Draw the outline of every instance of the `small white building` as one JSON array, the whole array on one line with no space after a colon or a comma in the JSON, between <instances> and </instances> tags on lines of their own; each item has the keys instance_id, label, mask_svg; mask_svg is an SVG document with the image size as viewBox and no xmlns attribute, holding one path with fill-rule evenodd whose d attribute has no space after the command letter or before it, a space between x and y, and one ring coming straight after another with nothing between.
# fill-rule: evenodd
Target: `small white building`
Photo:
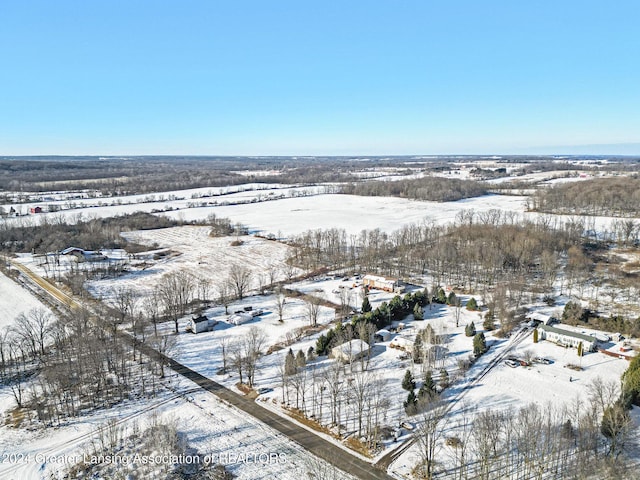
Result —
<instances>
[{"instance_id":1,"label":"small white building","mask_svg":"<svg viewBox=\"0 0 640 480\"><path fill-rule=\"evenodd\" d=\"M596 343L596 339L595 337L572 331L546 325L542 324L537 327L539 335L539 339L550 341L562 346L577 348L580 343L582 343L582 347L585 352L595 351Z\"/></svg>"},{"instance_id":2,"label":"small white building","mask_svg":"<svg viewBox=\"0 0 640 480\"><path fill-rule=\"evenodd\" d=\"M526 320L532 321L546 325L550 325L557 321L555 317L538 312L534 311L527 314L525 317Z\"/></svg>"},{"instance_id":3,"label":"small white building","mask_svg":"<svg viewBox=\"0 0 640 480\"><path fill-rule=\"evenodd\" d=\"M362 357L368 354L370 349L370 345L360 339L355 339L335 347L331 351L331 357L337 360L339 360L345 363L349 363Z\"/></svg>"},{"instance_id":4,"label":"small white building","mask_svg":"<svg viewBox=\"0 0 640 480\"><path fill-rule=\"evenodd\" d=\"M385 342L390 340L391 338L391 334L390 330L382 329L375 332L374 337L375 340L381 342Z\"/></svg>"},{"instance_id":5,"label":"small white building","mask_svg":"<svg viewBox=\"0 0 640 480\"><path fill-rule=\"evenodd\" d=\"M191 329L192 333L196 334L212 330L217 322L214 320L210 319L204 315L199 316L191 318Z\"/></svg>"}]
</instances>

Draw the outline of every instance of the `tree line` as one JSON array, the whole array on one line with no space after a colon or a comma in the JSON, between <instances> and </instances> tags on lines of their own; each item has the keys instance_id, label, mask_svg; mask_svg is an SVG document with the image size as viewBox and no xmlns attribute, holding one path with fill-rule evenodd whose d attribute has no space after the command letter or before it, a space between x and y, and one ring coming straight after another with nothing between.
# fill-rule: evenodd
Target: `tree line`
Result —
<instances>
[{"instance_id":1,"label":"tree line","mask_svg":"<svg viewBox=\"0 0 640 480\"><path fill-rule=\"evenodd\" d=\"M422 178L392 181L372 181L346 184L341 189L341 193L366 196L388 196L439 202L452 201L483 195L487 193L487 188L485 184L476 181L455 179L433 176L428 176Z\"/></svg>"},{"instance_id":2,"label":"tree line","mask_svg":"<svg viewBox=\"0 0 640 480\"><path fill-rule=\"evenodd\" d=\"M640 217L640 179L637 175L606 178L598 178L577 182L569 182L556 185L549 188L538 189L530 199L530 210L558 214L572 214L629 217Z\"/></svg>"}]
</instances>

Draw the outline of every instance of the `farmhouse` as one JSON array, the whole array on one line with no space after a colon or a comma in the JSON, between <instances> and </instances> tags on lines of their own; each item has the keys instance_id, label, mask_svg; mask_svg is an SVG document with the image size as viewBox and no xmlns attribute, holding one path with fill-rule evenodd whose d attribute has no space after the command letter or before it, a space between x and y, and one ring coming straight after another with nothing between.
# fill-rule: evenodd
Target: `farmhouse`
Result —
<instances>
[{"instance_id":1,"label":"farmhouse","mask_svg":"<svg viewBox=\"0 0 640 480\"><path fill-rule=\"evenodd\" d=\"M69 247L59 252L63 255L70 255L75 256L78 262L80 262L89 261L89 262L106 260L108 258L99 252L93 251L89 251L76 247Z\"/></svg>"},{"instance_id":2,"label":"farmhouse","mask_svg":"<svg viewBox=\"0 0 640 480\"><path fill-rule=\"evenodd\" d=\"M380 276L370 275L365 275L363 278L363 286L372 289L376 289L385 291L389 292L400 293L404 292L404 288L397 279L388 279L384 277Z\"/></svg>"},{"instance_id":3,"label":"farmhouse","mask_svg":"<svg viewBox=\"0 0 640 480\"><path fill-rule=\"evenodd\" d=\"M192 333L197 334L203 332L212 330L217 322L215 320L209 319L204 315L199 315L201 316L191 318L191 329Z\"/></svg>"},{"instance_id":4,"label":"farmhouse","mask_svg":"<svg viewBox=\"0 0 640 480\"><path fill-rule=\"evenodd\" d=\"M559 345L577 348L581 342L584 351L594 351L596 344L596 338L591 336L563 329L542 324L537 327L539 334L539 338L553 342Z\"/></svg>"},{"instance_id":5,"label":"farmhouse","mask_svg":"<svg viewBox=\"0 0 640 480\"><path fill-rule=\"evenodd\" d=\"M413 353L414 341L408 338L402 337L395 337L391 342L389 346L393 348L405 351L409 353Z\"/></svg>"},{"instance_id":6,"label":"farmhouse","mask_svg":"<svg viewBox=\"0 0 640 480\"><path fill-rule=\"evenodd\" d=\"M362 340L358 339L355 339L335 347L331 351L331 357L337 360L339 360L345 363L349 363L362 357L368 354L370 348L368 344Z\"/></svg>"}]
</instances>

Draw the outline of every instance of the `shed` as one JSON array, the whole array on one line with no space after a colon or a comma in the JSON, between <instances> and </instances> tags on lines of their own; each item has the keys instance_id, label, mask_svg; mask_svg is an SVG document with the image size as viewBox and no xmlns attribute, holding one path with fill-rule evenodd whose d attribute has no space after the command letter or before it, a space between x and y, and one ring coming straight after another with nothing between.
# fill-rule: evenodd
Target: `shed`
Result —
<instances>
[{"instance_id":1,"label":"shed","mask_svg":"<svg viewBox=\"0 0 640 480\"><path fill-rule=\"evenodd\" d=\"M335 347L331 351L331 357L345 363L349 363L362 357L368 354L370 347L367 343L360 339L355 339Z\"/></svg>"},{"instance_id":2,"label":"shed","mask_svg":"<svg viewBox=\"0 0 640 480\"><path fill-rule=\"evenodd\" d=\"M217 323L215 320L210 319L204 315L200 315L191 319L191 331L196 334L203 332L212 330Z\"/></svg>"},{"instance_id":3,"label":"shed","mask_svg":"<svg viewBox=\"0 0 640 480\"><path fill-rule=\"evenodd\" d=\"M382 329L375 332L374 337L375 341L381 342L385 342L390 340L391 338L391 332L385 329Z\"/></svg>"}]
</instances>

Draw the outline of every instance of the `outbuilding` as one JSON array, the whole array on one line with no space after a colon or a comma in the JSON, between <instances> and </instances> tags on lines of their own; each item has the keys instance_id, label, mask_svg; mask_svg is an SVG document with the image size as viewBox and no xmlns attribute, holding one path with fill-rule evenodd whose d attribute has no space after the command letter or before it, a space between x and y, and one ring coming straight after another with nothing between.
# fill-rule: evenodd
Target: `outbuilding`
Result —
<instances>
[{"instance_id":1,"label":"outbuilding","mask_svg":"<svg viewBox=\"0 0 640 480\"><path fill-rule=\"evenodd\" d=\"M204 315L200 315L191 319L191 329L192 333L196 334L212 330L217 322L211 319Z\"/></svg>"},{"instance_id":2,"label":"outbuilding","mask_svg":"<svg viewBox=\"0 0 640 480\"><path fill-rule=\"evenodd\" d=\"M382 329L375 332L374 337L375 341L380 342L385 342L390 340L391 338L391 332L385 329Z\"/></svg>"}]
</instances>

